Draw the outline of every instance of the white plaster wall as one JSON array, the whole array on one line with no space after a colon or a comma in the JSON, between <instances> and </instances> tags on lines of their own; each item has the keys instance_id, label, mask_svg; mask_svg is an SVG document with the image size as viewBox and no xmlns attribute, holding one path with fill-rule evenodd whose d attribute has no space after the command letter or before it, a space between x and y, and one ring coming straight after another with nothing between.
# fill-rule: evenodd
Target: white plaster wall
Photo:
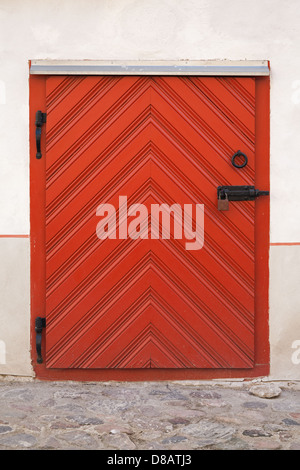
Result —
<instances>
[{"instance_id":1,"label":"white plaster wall","mask_svg":"<svg viewBox=\"0 0 300 470\"><path fill-rule=\"evenodd\" d=\"M272 347L271 377L289 379L300 378L300 305L299 284L300 246L272 246L270 252L271 292L270 302L271 322L271 331L270 339Z\"/></svg>"},{"instance_id":2,"label":"white plaster wall","mask_svg":"<svg viewBox=\"0 0 300 470\"><path fill-rule=\"evenodd\" d=\"M30 288L29 279L30 257L29 242L29 238L0 238L0 257L1 261L0 266L0 374L19 375L32 375L29 349L30 338L29 307Z\"/></svg>"},{"instance_id":3,"label":"white plaster wall","mask_svg":"<svg viewBox=\"0 0 300 470\"><path fill-rule=\"evenodd\" d=\"M300 242L300 222L299 215L300 203L298 183L300 166L299 149L300 93L300 60L299 55L300 33L300 15L299 0L157 0L48 0L44 2L33 0L0 0L0 235L20 235L29 233L29 169L28 120L28 59L116 59L120 60L159 59L268 59L271 63L271 242ZM270 314L272 369L279 377L285 374L285 368L272 366L278 363L278 356L284 353L280 334L274 334L283 325L285 329L285 341L294 339L298 313L298 295L297 290L289 291L287 282L280 283L280 267L282 262L287 263L286 276L299 280L300 270L294 247L279 247L271 250L270 295ZM29 341L16 335L14 341L24 345L23 357L24 369L17 368L13 362L7 370L27 373L30 366L28 361ZM27 264L16 266L6 256L1 269L21 269L24 283L28 286L29 268ZM289 325L277 301L279 284L289 310ZM25 330L29 322L29 296L26 292L22 320ZM0 305L0 325L6 325L12 319ZM16 312L20 305L11 295L11 309ZM300 379L300 366L290 373ZM13 294L14 286L7 285L7 295ZM15 239L6 242L14 247ZM23 246L24 256L28 247Z\"/></svg>"}]
</instances>

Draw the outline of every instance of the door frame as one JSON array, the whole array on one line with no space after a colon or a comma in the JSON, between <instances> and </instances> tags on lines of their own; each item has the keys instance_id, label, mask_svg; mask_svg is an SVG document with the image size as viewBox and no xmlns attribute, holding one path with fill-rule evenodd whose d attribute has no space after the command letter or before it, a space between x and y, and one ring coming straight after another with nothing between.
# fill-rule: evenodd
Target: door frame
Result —
<instances>
[{"instance_id":1,"label":"door frame","mask_svg":"<svg viewBox=\"0 0 300 470\"><path fill-rule=\"evenodd\" d=\"M45 196L45 126L42 126L41 150L43 157L36 160L35 121L35 112L40 109L44 112L46 108L46 78L50 75L170 75L181 76L185 75L204 76L255 76L256 105L255 186L269 191L270 181L269 171L270 131L270 92L269 63L265 61L204 61L156 62L134 62L68 61L30 61L29 89L30 197L30 236L31 258L31 323L30 328L32 365L37 378L47 380L106 381L112 380L125 381L190 380L224 379L239 378L250 379L269 375L270 368L269 323L269 250L270 206L268 197L262 199L255 206L255 305L255 356L254 367L250 369L86 369L46 369L45 362L37 364L35 321L36 317L44 317L46 284L45 273L45 218L44 214ZM42 355L45 354L45 329L42 331Z\"/></svg>"}]
</instances>

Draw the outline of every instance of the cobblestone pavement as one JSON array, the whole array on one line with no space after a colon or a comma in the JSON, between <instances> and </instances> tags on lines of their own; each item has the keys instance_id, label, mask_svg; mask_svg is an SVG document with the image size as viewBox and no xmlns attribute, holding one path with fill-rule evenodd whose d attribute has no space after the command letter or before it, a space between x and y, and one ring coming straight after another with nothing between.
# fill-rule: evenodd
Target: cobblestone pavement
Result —
<instances>
[{"instance_id":1,"label":"cobblestone pavement","mask_svg":"<svg viewBox=\"0 0 300 470\"><path fill-rule=\"evenodd\" d=\"M0 450L38 449L61 450L81 449L134 450L202 450L220 449L231 450L265 449L300 450L300 383L279 383L280 395L275 398L262 398L250 392L253 382L133 382L82 383L72 382L44 382L33 380L19 381L2 378L0 382ZM258 383L262 389L267 384Z\"/></svg>"}]
</instances>

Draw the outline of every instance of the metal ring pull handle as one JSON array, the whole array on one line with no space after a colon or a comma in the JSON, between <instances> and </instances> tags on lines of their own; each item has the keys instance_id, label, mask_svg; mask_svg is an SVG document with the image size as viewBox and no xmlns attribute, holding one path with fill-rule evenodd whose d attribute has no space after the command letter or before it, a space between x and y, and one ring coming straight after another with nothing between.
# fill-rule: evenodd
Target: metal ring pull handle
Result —
<instances>
[{"instance_id":1,"label":"metal ring pull handle","mask_svg":"<svg viewBox=\"0 0 300 470\"><path fill-rule=\"evenodd\" d=\"M246 166L248 162L248 157L244 153L239 150L232 156L232 165L236 168L242 168ZM244 159L244 160L240 165L236 163L235 159L238 157L243 157Z\"/></svg>"}]
</instances>

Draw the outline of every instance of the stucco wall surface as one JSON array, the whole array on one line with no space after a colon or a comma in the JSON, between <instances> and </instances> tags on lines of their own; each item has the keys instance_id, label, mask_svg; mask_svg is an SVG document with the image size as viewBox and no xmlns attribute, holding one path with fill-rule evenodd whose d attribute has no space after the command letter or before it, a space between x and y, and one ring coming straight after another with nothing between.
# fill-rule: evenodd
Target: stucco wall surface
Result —
<instances>
[{"instance_id":1,"label":"stucco wall surface","mask_svg":"<svg viewBox=\"0 0 300 470\"><path fill-rule=\"evenodd\" d=\"M29 329L30 296L29 241L30 230L29 217L29 197L28 80L29 76L28 61L33 59L156 60L262 59L271 61L271 186L270 311L271 377L300 379L300 364L297 364L296 341L300 342L299 317L300 244L299 151L300 95L300 15L299 0L226 0L83 0L49 0L45 2L33 0L0 0L0 284L0 374L31 375ZM12 356L12 347L16 348Z\"/></svg>"}]
</instances>

